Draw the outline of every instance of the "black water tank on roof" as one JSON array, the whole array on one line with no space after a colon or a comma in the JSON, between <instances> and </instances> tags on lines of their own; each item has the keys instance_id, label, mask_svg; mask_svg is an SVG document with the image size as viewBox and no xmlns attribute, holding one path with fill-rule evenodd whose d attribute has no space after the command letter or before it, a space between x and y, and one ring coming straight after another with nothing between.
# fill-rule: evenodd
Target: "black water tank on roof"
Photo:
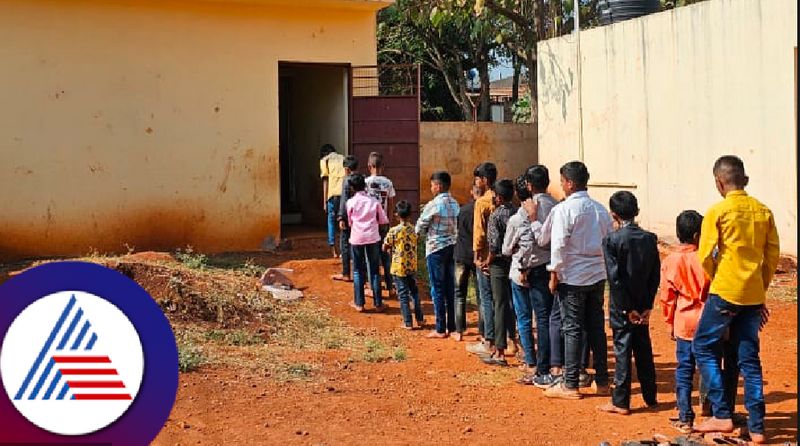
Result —
<instances>
[{"instance_id":1,"label":"black water tank on roof","mask_svg":"<svg viewBox=\"0 0 800 446\"><path fill-rule=\"evenodd\" d=\"M606 25L650 14L661 10L661 5L659 0L599 0L597 6L601 25Z\"/></svg>"}]
</instances>

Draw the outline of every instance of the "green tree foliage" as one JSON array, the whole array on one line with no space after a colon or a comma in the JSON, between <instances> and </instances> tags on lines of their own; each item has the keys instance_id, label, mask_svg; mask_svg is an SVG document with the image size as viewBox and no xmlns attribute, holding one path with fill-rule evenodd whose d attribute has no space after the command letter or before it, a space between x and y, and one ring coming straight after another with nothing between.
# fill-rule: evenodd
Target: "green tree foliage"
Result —
<instances>
[{"instance_id":1,"label":"green tree foliage","mask_svg":"<svg viewBox=\"0 0 800 446\"><path fill-rule=\"evenodd\" d=\"M495 62L492 52L500 45L495 39L498 24L493 15L479 16L474 13L473 3L448 0L400 0L380 13L378 27L379 63L421 63L424 71L435 70L439 75L423 75L424 98L423 113L445 116L451 114L447 102L435 103L442 90L446 91L460 112L460 119L469 120L473 119L473 109L477 107L475 114L478 120L488 120L490 116L489 89L489 69ZM466 72L477 67L480 84L480 94L477 100L471 97Z\"/></svg>"}]
</instances>

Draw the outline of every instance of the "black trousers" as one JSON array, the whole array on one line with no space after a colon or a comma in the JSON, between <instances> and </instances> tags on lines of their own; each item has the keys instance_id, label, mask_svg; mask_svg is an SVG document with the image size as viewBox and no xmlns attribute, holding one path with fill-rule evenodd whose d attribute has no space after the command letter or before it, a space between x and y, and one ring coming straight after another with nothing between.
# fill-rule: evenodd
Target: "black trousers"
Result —
<instances>
[{"instance_id":1,"label":"black trousers","mask_svg":"<svg viewBox=\"0 0 800 446\"><path fill-rule=\"evenodd\" d=\"M629 409L631 397L632 365L632 359L635 359L637 376L645 403L649 406L657 404L656 389L656 375L651 342L648 325L634 325L628 322L618 328L612 323L614 353L616 360L614 380L614 388L612 392L612 402L617 407Z\"/></svg>"},{"instance_id":2,"label":"black trousers","mask_svg":"<svg viewBox=\"0 0 800 446\"><path fill-rule=\"evenodd\" d=\"M609 379L607 365L607 355L603 298L605 286L605 279L594 284L586 286L576 286L565 284L558 284L558 291L560 299L562 323L562 330L565 338L564 369L564 385L570 389L577 389L579 385L579 377L581 370L581 360L583 349L583 332L586 331L588 343L592 352L593 366L595 370L595 383L602 386L608 385Z\"/></svg>"}]
</instances>

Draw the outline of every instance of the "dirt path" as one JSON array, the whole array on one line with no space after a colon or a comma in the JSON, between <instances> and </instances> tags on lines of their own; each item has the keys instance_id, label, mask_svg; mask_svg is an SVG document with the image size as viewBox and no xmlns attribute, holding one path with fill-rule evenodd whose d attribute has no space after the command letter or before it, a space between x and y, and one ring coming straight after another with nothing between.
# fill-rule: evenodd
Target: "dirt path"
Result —
<instances>
[{"instance_id":1,"label":"dirt path","mask_svg":"<svg viewBox=\"0 0 800 446\"><path fill-rule=\"evenodd\" d=\"M512 444L561 445L596 445L605 440L617 445L623 440L648 438L658 432L674 436L667 419L676 404L673 391L674 347L662 322L657 318L652 329L657 372L660 409L646 412L635 382L632 403L633 415L628 417L601 415L595 408L608 397L588 397L578 401L549 400L538 389L513 383L520 373L513 367L502 369L485 366L464 350L465 342L424 339L424 332L401 331L398 301L388 300L390 311L384 314L356 314L348 305L352 298L352 285L330 281L328 277L336 270L337 261L315 260L286 261L283 265L295 269L298 285L306 288L305 294L331 310L333 315L362 330L401 338L409 353L405 362L347 363L340 353L331 352L323 358L323 365L311 382L277 383L265 377L256 377L232 369L202 369L196 373L182 374L178 400L168 423L154 444L161 445L217 444L234 445L275 444L474 444L495 441ZM767 401L767 426L772 445L797 440L797 311L795 303L771 302L772 318L762 337L762 353ZM432 308L426 295L426 316L432 321ZM473 327L467 339L471 341L476 331ZM608 357L613 369L613 354Z\"/></svg>"}]
</instances>

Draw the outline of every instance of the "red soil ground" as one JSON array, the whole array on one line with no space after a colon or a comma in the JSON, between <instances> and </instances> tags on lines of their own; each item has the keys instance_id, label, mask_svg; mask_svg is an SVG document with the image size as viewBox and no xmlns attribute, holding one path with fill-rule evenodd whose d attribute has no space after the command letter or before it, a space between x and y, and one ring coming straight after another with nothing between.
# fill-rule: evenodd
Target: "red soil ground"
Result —
<instances>
[{"instance_id":1,"label":"red soil ground","mask_svg":"<svg viewBox=\"0 0 800 446\"><path fill-rule=\"evenodd\" d=\"M661 318L655 318L651 329L657 369L660 409L646 412L635 382L631 417L600 414L595 407L607 401L607 397L590 396L578 401L547 400L539 389L514 384L519 372L514 368L500 369L486 366L464 350L465 342L426 339L423 332L401 331L398 301L388 300L389 312L357 314L348 305L352 298L352 285L330 281L329 276L337 270L338 261L325 258L328 249L317 241L296 242L294 250L259 259L264 263L294 268L296 281L311 298L351 325L380 336L386 334L401 337L408 349L408 359L401 362L347 364L342 353L323 353L323 365L313 381L284 383L232 369L204 368L195 373L182 374L177 403L168 422L154 445L352 444L474 444L483 443L553 445L596 445L605 440L618 445L622 440L651 438L654 433L676 436L668 421L676 402L673 391L674 345ZM770 322L762 334L761 355L764 369L768 433L771 445L797 441L797 303L772 300ZM432 321L432 308L426 293L426 313ZM796 264L793 279L788 279L796 288ZM474 326L467 340L475 339ZM739 412L743 413L740 388ZM609 354L610 368L614 357ZM309 260L287 260L293 257Z\"/></svg>"}]
</instances>

